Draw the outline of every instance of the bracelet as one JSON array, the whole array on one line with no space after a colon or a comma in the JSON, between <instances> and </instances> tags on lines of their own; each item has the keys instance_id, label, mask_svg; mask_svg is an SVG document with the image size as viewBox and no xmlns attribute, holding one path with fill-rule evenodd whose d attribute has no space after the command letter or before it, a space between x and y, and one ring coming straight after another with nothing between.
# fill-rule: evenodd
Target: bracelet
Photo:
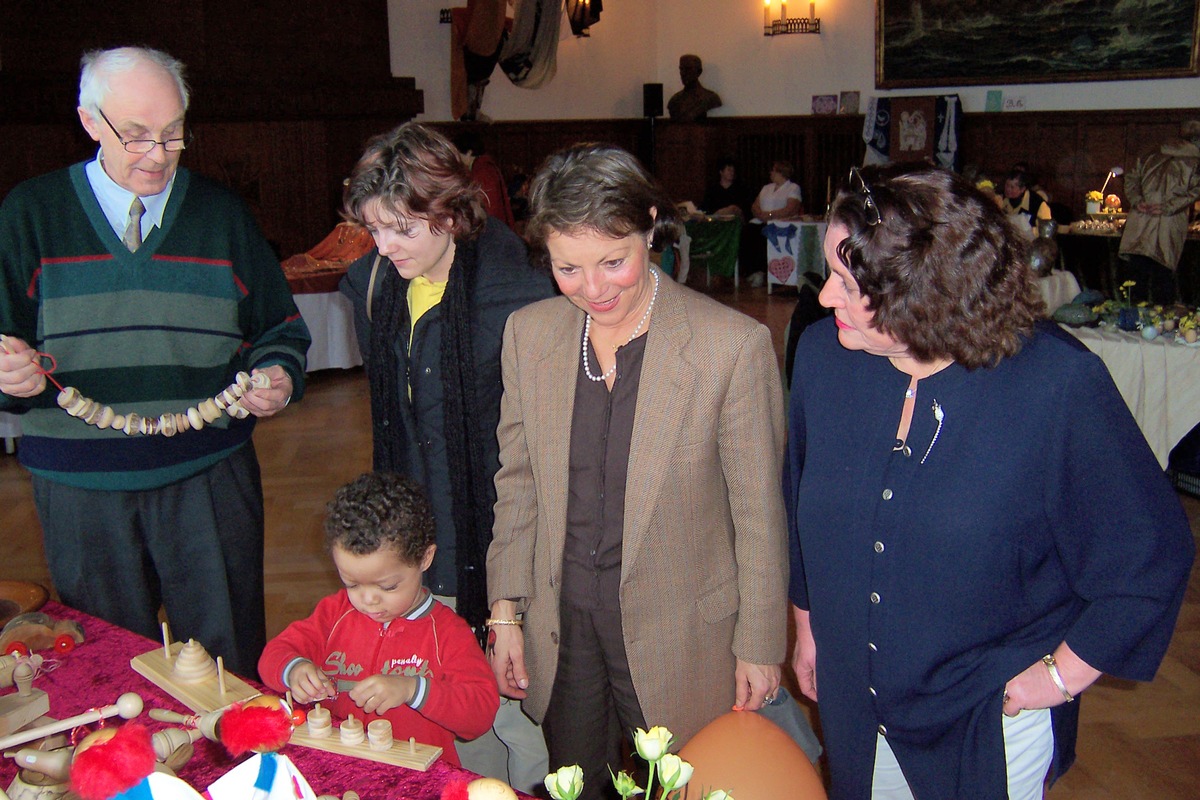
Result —
<instances>
[{"instance_id":1,"label":"bracelet","mask_svg":"<svg viewBox=\"0 0 1200 800\"><path fill-rule=\"evenodd\" d=\"M1055 657L1051 654L1046 654L1042 659L1048 670L1052 680L1061 693L1066 703L1071 703L1075 699L1068 690L1058 669Z\"/></svg>"},{"instance_id":2,"label":"bracelet","mask_svg":"<svg viewBox=\"0 0 1200 800\"><path fill-rule=\"evenodd\" d=\"M512 626L523 627L523 621L515 619L492 619L490 618L485 620L484 625L488 627L499 625L508 625Z\"/></svg>"}]
</instances>

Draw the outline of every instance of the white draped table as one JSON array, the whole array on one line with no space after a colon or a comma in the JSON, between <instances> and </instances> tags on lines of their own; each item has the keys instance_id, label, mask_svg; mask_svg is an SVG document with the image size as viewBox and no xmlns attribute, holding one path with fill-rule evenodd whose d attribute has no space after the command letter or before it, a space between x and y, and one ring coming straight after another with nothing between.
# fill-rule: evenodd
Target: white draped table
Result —
<instances>
[{"instance_id":1,"label":"white draped table","mask_svg":"<svg viewBox=\"0 0 1200 800\"><path fill-rule=\"evenodd\" d=\"M814 272L824 277L826 273L823 245L827 227L826 221L814 219L803 219L791 221L768 222L764 232L767 238L767 283L768 293L774 285L799 286L800 276L808 272Z\"/></svg>"},{"instance_id":2,"label":"white draped table","mask_svg":"<svg viewBox=\"0 0 1200 800\"><path fill-rule=\"evenodd\" d=\"M338 291L321 293L294 293L293 298L312 335L312 343L307 354L307 371L311 372L319 370L335 368L345 369L362 365L362 360L355 332L352 305L348 299Z\"/></svg>"},{"instance_id":3,"label":"white draped table","mask_svg":"<svg viewBox=\"0 0 1200 800\"><path fill-rule=\"evenodd\" d=\"M1169 336L1147 341L1139 334L1103 328L1066 328L1070 332L1103 360L1122 396L1163 468L1167 467L1169 454L1176 444L1200 422L1200 348L1177 343Z\"/></svg>"},{"instance_id":4,"label":"white draped table","mask_svg":"<svg viewBox=\"0 0 1200 800\"><path fill-rule=\"evenodd\" d=\"M1080 292L1080 287L1076 278L1071 272L1064 270L1053 270L1051 274L1038 278L1039 287L1047 309L1047 316L1052 316L1059 307L1072 301Z\"/></svg>"}]
</instances>

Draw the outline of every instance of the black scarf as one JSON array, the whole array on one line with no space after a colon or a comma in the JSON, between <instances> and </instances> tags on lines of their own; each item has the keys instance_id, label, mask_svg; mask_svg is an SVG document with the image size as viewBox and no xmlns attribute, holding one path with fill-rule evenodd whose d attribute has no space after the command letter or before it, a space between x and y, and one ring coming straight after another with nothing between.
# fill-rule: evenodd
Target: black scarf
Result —
<instances>
[{"instance_id":1,"label":"black scarf","mask_svg":"<svg viewBox=\"0 0 1200 800\"><path fill-rule=\"evenodd\" d=\"M478 631L488 614L486 586L486 552L491 539L492 510L489 505L484 460L479 440L472 432L473 421L479 418L471 321L478 264L478 239L455 239L455 252L441 306L442 326L440 365L443 394L444 430L456 539L457 612ZM371 368L368 373L374 431L374 470L409 474L407 437L395 434L403 414L401 392L407 392L391 349L410 334L407 303L407 283L390 267L383 278L378 309L371 332Z\"/></svg>"}]
</instances>

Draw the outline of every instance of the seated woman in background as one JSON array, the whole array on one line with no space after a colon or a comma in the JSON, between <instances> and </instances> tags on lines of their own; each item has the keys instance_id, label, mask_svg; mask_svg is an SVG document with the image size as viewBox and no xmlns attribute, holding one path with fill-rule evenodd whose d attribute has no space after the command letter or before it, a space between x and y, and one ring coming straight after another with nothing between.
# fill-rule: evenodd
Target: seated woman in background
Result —
<instances>
[{"instance_id":1,"label":"seated woman in background","mask_svg":"<svg viewBox=\"0 0 1200 800\"><path fill-rule=\"evenodd\" d=\"M1046 774L1059 775L1072 761L1080 695L1103 673L1134 680L1151 680L1170 641L1195 550L1180 503L1100 360L1055 326L1034 323L1043 307L1021 242L992 200L954 174L924 164L855 170L834 201L824 250L831 273L819 299L835 316L810 325L798 343L791 400L785 491L791 535L791 597L798 634L793 662L802 692L819 703L835 798L968 798L986 800L1041 798Z\"/></svg>"},{"instance_id":2,"label":"seated woman in background","mask_svg":"<svg viewBox=\"0 0 1200 800\"><path fill-rule=\"evenodd\" d=\"M749 193L738 178L736 163L731 159L725 158L718 164L718 180L708 185L700 207L706 213L712 215L735 215L742 219L746 219L749 205Z\"/></svg>"},{"instance_id":3,"label":"seated woman in background","mask_svg":"<svg viewBox=\"0 0 1200 800\"><path fill-rule=\"evenodd\" d=\"M783 161L775 161L770 172L770 180L761 190L751 206L753 217L762 222L797 219L803 212L801 188L790 180L794 172L791 162Z\"/></svg>"}]
</instances>

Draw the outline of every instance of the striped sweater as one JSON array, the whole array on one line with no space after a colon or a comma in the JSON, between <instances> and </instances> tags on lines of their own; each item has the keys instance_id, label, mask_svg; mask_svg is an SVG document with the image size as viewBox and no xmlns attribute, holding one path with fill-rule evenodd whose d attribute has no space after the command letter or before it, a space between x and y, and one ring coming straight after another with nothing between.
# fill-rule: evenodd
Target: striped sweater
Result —
<instances>
[{"instance_id":1,"label":"striped sweater","mask_svg":"<svg viewBox=\"0 0 1200 800\"><path fill-rule=\"evenodd\" d=\"M226 188L179 168L161 227L153 230L135 254L128 251L105 218L80 164L19 184L0 205L0 265L5 287L0 294L0 332L20 338L56 359L55 379L121 414L134 411L144 416L183 411L227 387L237 371L279 364L293 380L295 400L303 394L305 356L310 340L276 258L245 205ZM0 410L24 412L21 462L34 474L75 486L109 490L138 490L158 487L189 477L219 461L249 441L255 418L237 421L224 417L202 429L172 436L131 436L94 427L64 413L56 404L57 388L50 384L40 396L24 399L0 395Z\"/></svg>"}]
</instances>

